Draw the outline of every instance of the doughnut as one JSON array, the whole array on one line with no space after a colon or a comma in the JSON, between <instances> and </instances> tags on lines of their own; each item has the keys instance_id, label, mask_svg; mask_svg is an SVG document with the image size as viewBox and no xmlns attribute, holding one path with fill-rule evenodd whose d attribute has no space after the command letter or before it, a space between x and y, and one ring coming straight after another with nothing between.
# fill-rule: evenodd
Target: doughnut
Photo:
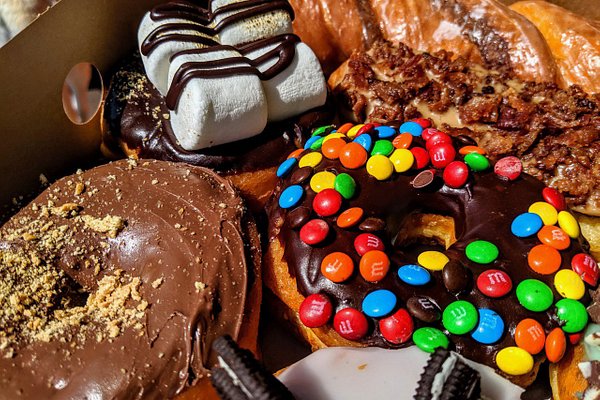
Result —
<instances>
[{"instance_id":1,"label":"doughnut","mask_svg":"<svg viewBox=\"0 0 600 400\"><path fill-rule=\"evenodd\" d=\"M229 177L251 203L261 209L276 183L275 169L288 153L302 147L306 130L323 123L322 119L331 115L326 105L327 87L319 62L310 48L291 32L292 9L287 1L264 2L258 1L240 2L220 0L208 2L206 8L184 1L174 1L156 6L143 17L138 30L139 53L124 61L113 77L104 109L104 148L110 153L125 152L128 156L185 162L214 169Z\"/></svg>"},{"instance_id":2,"label":"doughnut","mask_svg":"<svg viewBox=\"0 0 600 400\"><path fill-rule=\"evenodd\" d=\"M256 228L237 191L229 182L207 169L186 164L151 160L120 160L63 178L52 185L0 228L0 364L0 398L174 398L183 391L185 397L216 398L206 377L217 360L210 343L226 333L251 349L256 349L258 314L261 298L260 250Z\"/></svg>"},{"instance_id":3,"label":"doughnut","mask_svg":"<svg viewBox=\"0 0 600 400\"><path fill-rule=\"evenodd\" d=\"M282 179L267 207L270 243L263 261L265 285L287 306L288 316L314 348L338 346L399 348L414 344L428 353L439 347L449 347L469 359L493 368L512 381L526 388L534 379L540 364L547 358L559 362L567 336L583 331L589 318L584 307L591 301L586 289L596 288L600 271L592 257L586 253L588 246L573 215L566 209L564 197L523 172L518 157L502 158L494 166L469 137L453 137L432 127L430 120L418 119L402 123L329 126L315 130L309 149L286 160L278 169Z\"/></svg>"}]
</instances>

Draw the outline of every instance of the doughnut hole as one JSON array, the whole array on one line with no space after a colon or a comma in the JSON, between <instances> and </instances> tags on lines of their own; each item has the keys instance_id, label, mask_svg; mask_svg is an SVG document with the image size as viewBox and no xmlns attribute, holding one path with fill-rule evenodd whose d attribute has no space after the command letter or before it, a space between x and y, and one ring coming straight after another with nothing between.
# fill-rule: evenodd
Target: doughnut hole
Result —
<instances>
[{"instance_id":1,"label":"doughnut hole","mask_svg":"<svg viewBox=\"0 0 600 400\"><path fill-rule=\"evenodd\" d=\"M586 238L589 243L590 247L590 251L592 255L596 260L600 260L600 217L593 216L589 216L577 213L573 215L575 215L580 225L582 235Z\"/></svg>"},{"instance_id":2,"label":"doughnut hole","mask_svg":"<svg viewBox=\"0 0 600 400\"><path fill-rule=\"evenodd\" d=\"M433 242L442 245L447 249L457 241L455 231L455 224L453 218L435 214L427 214L413 213L406 218L400 228L393 242L396 247L410 244L419 243L429 244Z\"/></svg>"}]
</instances>

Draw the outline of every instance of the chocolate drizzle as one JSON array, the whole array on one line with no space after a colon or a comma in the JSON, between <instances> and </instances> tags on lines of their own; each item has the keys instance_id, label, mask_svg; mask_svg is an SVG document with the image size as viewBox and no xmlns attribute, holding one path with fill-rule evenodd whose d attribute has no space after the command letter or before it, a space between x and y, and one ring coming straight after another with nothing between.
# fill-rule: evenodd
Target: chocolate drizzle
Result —
<instances>
[{"instance_id":1,"label":"chocolate drizzle","mask_svg":"<svg viewBox=\"0 0 600 400\"><path fill-rule=\"evenodd\" d=\"M341 229L335 222L335 217L324 218L330 226L330 237L322 245L310 246L300 241L299 230L291 227L287 214L293 210L286 211L278 206L277 200L282 190L291 184L293 173L281 182L268 209L270 221L270 236L284 246L284 258L301 294L305 296L316 293L326 294L331 299L336 311L346 307L353 307L360 310L363 298L374 289L387 289L396 294L398 301L396 308L404 307L413 296L426 296L442 309L457 299L467 300L479 308L489 308L497 312L505 322L506 329L500 340L491 346L476 342L470 335L449 335L456 350L466 357L495 368L495 355L499 349L515 345L513 335L518 322L526 318L537 319L548 332L559 324L552 307L544 312L530 312L520 305L515 294L515 287L526 278L540 279L552 289L556 301L562 298L555 290L552 275L539 275L527 266L527 255L530 249L539 243L536 237L520 239L511 234L510 225L515 216L527 211L530 204L542 200L543 184L525 173L514 182L504 182L492 172L474 173L466 187L452 190L437 179L422 189L415 189L411 184L418 172L414 170L401 174L395 174L388 180L378 181L368 174L364 167L354 170L345 169L338 161L324 158L313 172L325 171L350 174L357 183L357 196L346 203L343 208L362 207L365 217L375 217L385 221L385 231L376 233L384 242L393 265L384 279L375 284L365 281L357 272L343 284L332 283L320 273L320 263L326 255L338 251L348 254L358 267L360 259L354 248L354 240L360 232L357 228ZM396 273L399 266L417 263L418 254L429 249L443 251L450 259L462 263L474 279L467 279L469 287L454 294L446 289L442 271L430 271L433 281L422 287L411 286L400 281ZM457 240L447 251L441 245L432 245L430 239L422 243L393 243L413 214L435 214L453 218ZM513 283L513 289L507 296L495 299L484 296L473 283L482 272L489 269L499 269L507 272ZM468 260L465 255L465 246L475 240L487 240L497 245L501 256L491 264L481 265ZM389 348L410 346L412 342L396 345L387 342L380 333L376 319L371 319L371 330L360 344ZM587 242L581 237L572 241L569 248L561 252L562 260L561 269L569 269L571 257L587 249ZM306 181L303 185L305 196L297 206L311 209L315 195ZM426 325L432 325L442 329L441 322L426 324L415 318L415 328ZM585 305L590 300L587 293L581 300ZM535 359L540 362L544 356L538 354ZM317 217L311 210L311 218Z\"/></svg>"}]
</instances>

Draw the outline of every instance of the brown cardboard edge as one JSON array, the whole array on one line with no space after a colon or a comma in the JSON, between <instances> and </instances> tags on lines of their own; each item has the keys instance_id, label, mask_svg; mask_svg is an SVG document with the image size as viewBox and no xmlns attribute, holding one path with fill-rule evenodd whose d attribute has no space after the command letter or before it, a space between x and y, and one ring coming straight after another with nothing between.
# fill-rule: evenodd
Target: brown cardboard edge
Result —
<instances>
[{"instance_id":1,"label":"brown cardboard edge","mask_svg":"<svg viewBox=\"0 0 600 400\"><path fill-rule=\"evenodd\" d=\"M87 165L99 155L100 136L100 112L86 125L75 125L68 119L63 110L61 96L64 79L72 67L79 62L88 61L95 65L103 76L105 88L110 79L110 71L122 58L136 47L136 33L138 24L144 12L159 1L153 0L62 0L43 14L0 50L0 141L3 155L0 159L0 204L9 204L12 198L38 189L40 173L50 177L57 177L82 165Z\"/></svg>"}]
</instances>

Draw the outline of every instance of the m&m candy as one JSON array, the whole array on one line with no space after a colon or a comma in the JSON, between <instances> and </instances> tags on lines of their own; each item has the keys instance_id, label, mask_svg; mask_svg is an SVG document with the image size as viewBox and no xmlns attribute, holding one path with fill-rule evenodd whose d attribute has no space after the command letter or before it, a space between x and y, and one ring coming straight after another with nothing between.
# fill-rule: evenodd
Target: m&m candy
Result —
<instances>
[{"instance_id":1,"label":"m&m candy","mask_svg":"<svg viewBox=\"0 0 600 400\"><path fill-rule=\"evenodd\" d=\"M321 126L315 129L314 130L312 134L313 138L315 136L322 136L332 131L334 127L333 125L324 125L326 126Z\"/></svg>"},{"instance_id":2,"label":"m&m candy","mask_svg":"<svg viewBox=\"0 0 600 400\"><path fill-rule=\"evenodd\" d=\"M459 188L465 185L468 179L469 175L469 170L467 166L464 162L460 161L453 161L448 164L444 170L443 175L443 179L445 184L450 187L455 188Z\"/></svg>"},{"instance_id":3,"label":"m&m candy","mask_svg":"<svg viewBox=\"0 0 600 400\"><path fill-rule=\"evenodd\" d=\"M444 285L449 292L457 294L467 289L469 284L471 280L471 272L460 262L456 260L451 260L443 267L442 276Z\"/></svg>"},{"instance_id":4,"label":"m&m candy","mask_svg":"<svg viewBox=\"0 0 600 400\"><path fill-rule=\"evenodd\" d=\"M427 269L434 271L438 271L443 269L445 265L449 262L449 258L445 254L438 251L425 251L420 253L417 260L419 264Z\"/></svg>"},{"instance_id":5,"label":"m&m candy","mask_svg":"<svg viewBox=\"0 0 600 400\"><path fill-rule=\"evenodd\" d=\"M346 141L340 138L330 138L332 139L325 138L321 148L322 153L326 158L334 160L339 158L339 156L343 148L346 144Z\"/></svg>"},{"instance_id":6,"label":"m&m candy","mask_svg":"<svg viewBox=\"0 0 600 400\"><path fill-rule=\"evenodd\" d=\"M442 132L435 128L427 128L423 130L421 137L426 141L428 141L435 133Z\"/></svg>"},{"instance_id":7,"label":"m&m candy","mask_svg":"<svg viewBox=\"0 0 600 400\"><path fill-rule=\"evenodd\" d=\"M396 172L400 173L408 171L413 165L415 161L415 158L412 152L403 148L394 150L389 158L393 165Z\"/></svg>"},{"instance_id":8,"label":"m&m candy","mask_svg":"<svg viewBox=\"0 0 600 400\"><path fill-rule=\"evenodd\" d=\"M566 298L571 299L578 300L582 298L585 293L585 286L582 280L579 275L575 271L564 269L557 272L554 276L554 284L557 291L560 295Z\"/></svg>"},{"instance_id":9,"label":"m&m candy","mask_svg":"<svg viewBox=\"0 0 600 400\"><path fill-rule=\"evenodd\" d=\"M528 373L533 369L534 361L532 356L527 351L515 346L510 346L504 348L497 353L496 358L496 364L500 370L509 375L522 375Z\"/></svg>"},{"instance_id":10,"label":"m&m candy","mask_svg":"<svg viewBox=\"0 0 600 400\"><path fill-rule=\"evenodd\" d=\"M458 300L449 304L444 310L442 316L442 324L449 332L458 335L465 334L472 330L478 324L478 313L475 307L470 302L462 300Z\"/></svg>"},{"instance_id":11,"label":"m&m candy","mask_svg":"<svg viewBox=\"0 0 600 400\"><path fill-rule=\"evenodd\" d=\"M558 214L558 223L560 227L564 231L572 238L579 238L580 230L578 222L572 214L566 211L560 211Z\"/></svg>"},{"instance_id":12,"label":"m&m candy","mask_svg":"<svg viewBox=\"0 0 600 400\"><path fill-rule=\"evenodd\" d=\"M278 203L281 208L287 209L295 206L299 203L303 196L305 190L301 186L297 185L291 185L282 191L280 195Z\"/></svg>"},{"instance_id":13,"label":"m&m candy","mask_svg":"<svg viewBox=\"0 0 600 400\"><path fill-rule=\"evenodd\" d=\"M562 329L558 328L554 328L548 335L546 339L545 346L545 352L547 357L550 362L555 363L560 361L564 355L566 348L566 338L564 333Z\"/></svg>"},{"instance_id":14,"label":"m&m candy","mask_svg":"<svg viewBox=\"0 0 600 400\"><path fill-rule=\"evenodd\" d=\"M326 324L330 319L332 315L333 309L332 305L328 297L322 294L311 294L304 299L299 309L299 316L302 323L309 328L317 328Z\"/></svg>"},{"instance_id":15,"label":"m&m candy","mask_svg":"<svg viewBox=\"0 0 600 400\"><path fill-rule=\"evenodd\" d=\"M329 280L336 283L342 282L348 279L352 274L354 270L354 265L352 259L346 254L342 252L333 252L324 257L321 263L321 273Z\"/></svg>"},{"instance_id":16,"label":"m&m candy","mask_svg":"<svg viewBox=\"0 0 600 400\"><path fill-rule=\"evenodd\" d=\"M384 245L379 237L371 233L362 233L357 236L354 241L354 247L357 253L361 256L369 251L374 250L384 251Z\"/></svg>"},{"instance_id":17,"label":"m&m candy","mask_svg":"<svg viewBox=\"0 0 600 400\"><path fill-rule=\"evenodd\" d=\"M300 154L302 154L304 151L304 149L297 149L288 155L287 159L294 158L298 158Z\"/></svg>"},{"instance_id":18,"label":"m&m candy","mask_svg":"<svg viewBox=\"0 0 600 400\"><path fill-rule=\"evenodd\" d=\"M352 139L357 136L358 133L365 124L357 124L348 129L348 130L346 133L347 137L351 139Z\"/></svg>"},{"instance_id":19,"label":"m&m candy","mask_svg":"<svg viewBox=\"0 0 600 400\"><path fill-rule=\"evenodd\" d=\"M421 127L425 129L431 126L431 122L429 119L423 118L416 118L411 121L418 123Z\"/></svg>"},{"instance_id":20,"label":"m&m candy","mask_svg":"<svg viewBox=\"0 0 600 400\"><path fill-rule=\"evenodd\" d=\"M363 216L364 212L362 208L358 207L354 207L346 210L341 213L336 220L336 224L341 228L348 228L358 224Z\"/></svg>"},{"instance_id":21,"label":"m&m candy","mask_svg":"<svg viewBox=\"0 0 600 400\"><path fill-rule=\"evenodd\" d=\"M443 332L438 329L431 327L423 327L414 331L412 339L416 346L423 351L429 353L433 353L436 349L440 347L444 348L448 348L449 342L448 338Z\"/></svg>"},{"instance_id":22,"label":"m&m candy","mask_svg":"<svg viewBox=\"0 0 600 400\"><path fill-rule=\"evenodd\" d=\"M528 264L532 270L540 274L546 275L554 273L560 268L562 261L559 251L549 245L541 244L533 247L529 252L527 256Z\"/></svg>"},{"instance_id":23,"label":"m&m candy","mask_svg":"<svg viewBox=\"0 0 600 400\"><path fill-rule=\"evenodd\" d=\"M389 270L390 264L389 258L384 251L377 250L371 250L363 255L359 263L359 270L362 277L369 282L377 282L384 278Z\"/></svg>"},{"instance_id":24,"label":"m&m candy","mask_svg":"<svg viewBox=\"0 0 600 400\"><path fill-rule=\"evenodd\" d=\"M396 131L393 127L387 126L378 126L373 129L377 132L378 137L381 139L385 139L393 137L396 133Z\"/></svg>"},{"instance_id":25,"label":"m&m candy","mask_svg":"<svg viewBox=\"0 0 600 400\"><path fill-rule=\"evenodd\" d=\"M572 258L571 262L571 266L574 271L587 283L592 286L596 286L600 275L600 272L596 262L590 255L583 253L579 253Z\"/></svg>"},{"instance_id":26,"label":"m&m candy","mask_svg":"<svg viewBox=\"0 0 600 400\"><path fill-rule=\"evenodd\" d=\"M514 338L517 346L525 350L533 355L537 354L544 349L545 341L546 337L545 332L541 324L537 321L530 318L520 320L515 330Z\"/></svg>"},{"instance_id":27,"label":"m&m candy","mask_svg":"<svg viewBox=\"0 0 600 400\"><path fill-rule=\"evenodd\" d=\"M363 134L372 132L375 126L374 124L370 123L366 123L360 127L356 133L356 135L357 137L363 135Z\"/></svg>"},{"instance_id":28,"label":"m&m candy","mask_svg":"<svg viewBox=\"0 0 600 400\"><path fill-rule=\"evenodd\" d=\"M421 135L423 131L423 127L417 123L412 121L410 121L403 123L399 128L399 132L402 133L409 133L414 136L421 136Z\"/></svg>"},{"instance_id":29,"label":"m&m candy","mask_svg":"<svg viewBox=\"0 0 600 400\"><path fill-rule=\"evenodd\" d=\"M494 172L500 177L504 179L512 181L518 178L522 172L522 168L523 169L521 160L517 157L512 156L508 156L501 159L494 165Z\"/></svg>"},{"instance_id":30,"label":"m&m candy","mask_svg":"<svg viewBox=\"0 0 600 400\"><path fill-rule=\"evenodd\" d=\"M431 276L427 270L417 265L410 264L402 266L398 269L398 276L403 282L413 286L421 286L426 284L430 282Z\"/></svg>"},{"instance_id":31,"label":"m&m candy","mask_svg":"<svg viewBox=\"0 0 600 400\"><path fill-rule=\"evenodd\" d=\"M346 173L341 173L335 177L333 185L336 191L337 191L347 200L351 199L354 197L356 190L356 183L352 176Z\"/></svg>"},{"instance_id":32,"label":"m&m candy","mask_svg":"<svg viewBox=\"0 0 600 400\"><path fill-rule=\"evenodd\" d=\"M547 187L542 190L542 195L545 201L554 206L557 211L562 211L566 210L566 202L563 195L558 191L553 188Z\"/></svg>"},{"instance_id":33,"label":"m&m candy","mask_svg":"<svg viewBox=\"0 0 600 400\"><path fill-rule=\"evenodd\" d=\"M336 313L334 317L333 324L335 331L341 336L346 339L354 341L358 340L365 336L368 330L368 321L364 314L353 308L344 308Z\"/></svg>"},{"instance_id":34,"label":"m&m candy","mask_svg":"<svg viewBox=\"0 0 600 400\"><path fill-rule=\"evenodd\" d=\"M313 168L320 164L321 161L323 157L321 153L319 152L310 152L301 157L299 161L298 166L301 168L306 166L313 167Z\"/></svg>"},{"instance_id":35,"label":"m&m candy","mask_svg":"<svg viewBox=\"0 0 600 400\"><path fill-rule=\"evenodd\" d=\"M493 310L485 308L478 309L479 316L479 320L475 329L470 336L481 344L492 344L497 342L502 336L504 334L505 326L503 319Z\"/></svg>"},{"instance_id":36,"label":"m&m candy","mask_svg":"<svg viewBox=\"0 0 600 400\"><path fill-rule=\"evenodd\" d=\"M561 328L568 333L576 333L584 329L588 322L588 314L584 305L579 301L567 298L560 300L556 303L556 317L565 324Z\"/></svg>"},{"instance_id":37,"label":"m&m candy","mask_svg":"<svg viewBox=\"0 0 600 400\"><path fill-rule=\"evenodd\" d=\"M467 154L464 158L465 162L472 170L476 172L480 172L486 170L490 167L490 163L488 159L483 155L475 152Z\"/></svg>"},{"instance_id":38,"label":"m&m candy","mask_svg":"<svg viewBox=\"0 0 600 400\"><path fill-rule=\"evenodd\" d=\"M519 215L512 221L511 227L511 232L516 236L522 238L528 237L534 235L541 229L543 225L543 221L539 215L527 212Z\"/></svg>"},{"instance_id":39,"label":"m&m candy","mask_svg":"<svg viewBox=\"0 0 600 400\"><path fill-rule=\"evenodd\" d=\"M351 123L344 123L344 124L337 128L336 132L344 134L348 134L346 133L355 125Z\"/></svg>"},{"instance_id":40,"label":"m&m candy","mask_svg":"<svg viewBox=\"0 0 600 400\"><path fill-rule=\"evenodd\" d=\"M370 152L372 147L372 139L370 135L360 135L362 136L357 136L353 141L354 143L358 143L359 144L368 152Z\"/></svg>"},{"instance_id":41,"label":"m&m candy","mask_svg":"<svg viewBox=\"0 0 600 400\"><path fill-rule=\"evenodd\" d=\"M394 147L392 143L388 140L377 140L375 143L371 152L371 155L380 155L389 156L394 151Z\"/></svg>"},{"instance_id":42,"label":"m&m candy","mask_svg":"<svg viewBox=\"0 0 600 400\"><path fill-rule=\"evenodd\" d=\"M363 299L362 306L362 311L369 317L379 318L388 315L395 308L397 300L396 295L391 291L383 289L379 289L370 293Z\"/></svg>"},{"instance_id":43,"label":"m&m candy","mask_svg":"<svg viewBox=\"0 0 600 400\"><path fill-rule=\"evenodd\" d=\"M414 165L415 169L421 169L426 168L430 161L430 158L428 152L423 148L421 147L414 147L409 150L413 155L415 160Z\"/></svg>"},{"instance_id":44,"label":"m&m candy","mask_svg":"<svg viewBox=\"0 0 600 400\"><path fill-rule=\"evenodd\" d=\"M344 145L340 152L339 157L341 164L345 167L349 169L355 169L363 166L367 162L368 154L364 147L359 144L354 142L351 142Z\"/></svg>"},{"instance_id":45,"label":"m&m candy","mask_svg":"<svg viewBox=\"0 0 600 400\"><path fill-rule=\"evenodd\" d=\"M408 149L412 143L413 139L413 136L409 133L404 133L395 137L392 142L393 146L397 149Z\"/></svg>"},{"instance_id":46,"label":"m&m candy","mask_svg":"<svg viewBox=\"0 0 600 400\"><path fill-rule=\"evenodd\" d=\"M289 158L285 160L285 161L281 163L276 172L277 177L285 177L291 170L295 165L297 163L297 159L295 158Z\"/></svg>"},{"instance_id":47,"label":"m&m candy","mask_svg":"<svg viewBox=\"0 0 600 400\"><path fill-rule=\"evenodd\" d=\"M325 220L319 219L314 219L307 222L300 230L300 239L305 243L309 245L315 245L321 243L327 236L329 232L329 226Z\"/></svg>"},{"instance_id":48,"label":"m&m candy","mask_svg":"<svg viewBox=\"0 0 600 400\"><path fill-rule=\"evenodd\" d=\"M478 276L477 281L477 287L480 292L489 297L494 298L499 298L509 293L512 288L512 281L506 272L495 269L491 269L485 271Z\"/></svg>"},{"instance_id":49,"label":"m&m candy","mask_svg":"<svg viewBox=\"0 0 600 400\"><path fill-rule=\"evenodd\" d=\"M331 172L327 171L320 171L313 175L310 181L310 187L314 192L318 193L325 189L330 189L334 187L334 182L337 176Z\"/></svg>"},{"instance_id":50,"label":"m&m candy","mask_svg":"<svg viewBox=\"0 0 600 400\"><path fill-rule=\"evenodd\" d=\"M426 144L426 149L429 151L434 147L441 144L452 144L452 140L450 136L443 132L439 131L438 131L434 133L427 139Z\"/></svg>"},{"instance_id":51,"label":"m&m candy","mask_svg":"<svg viewBox=\"0 0 600 400\"><path fill-rule=\"evenodd\" d=\"M464 155L465 155L472 153L476 153L480 154L485 155L486 153L485 149L482 148L474 145L468 145L461 147L459 150L459 154Z\"/></svg>"},{"instance_id":52,"label":"m&m candy","mask_svg":"<svg viewBox=\"0 0 600 400\"><path fill-rule=\"evenodd\" d=\"M394 166L388 157L381 155L374 155L367 160L367 172L378 180L385 180L391 177L394 170Z\"/></svg>"},{"instance_id":53,"label":"m&m candy","mask_svg":"<svg viewBox=\"0 0 600 400\"><path fill-rule=\"evenodd\" d=\"M410 298L406 303L407 308L411 315L423 322L430 323L437 321L441 318L441 311L437 305L428 296L417 295Z\"/></svg>"},{"instance_id":54,"label":"m&m candy","mask_svg":"<svg viewBox=\"0 0 600 400\"><path fill-rule=\"evenodd\" d=\"M538 239L544 244L548 245L558 250L563 250L567 249L570 245L570 239L568 235L559 227L550 225L551 226L545 226L541 228L537 235Z\"/></svg>"},{"instance_id":55,"label":"m&m candy","mask_svg":"<svg viewBox=\"0 0 600 400\"><path fill-rule=\"evenodd\" d=\"M432 165L436 168L440 169L444 168L454 160L456 156L456 151L452 145L448 143L442 143L431 147L429 151L429 156L431 160Z\"/></svg>"},{"instance_id":56,"label":"m&m candy","mask_svg":"<svg viewBox=\"0 0 600 400\"><path fill-rule=\"evenodd\" d=\"M546 202L540 202L536 202L530 205L528 212L538 215L542 220L544 225L553 225L557 223L558 219L558 213L555 207L550 204Z\"/></svg>"},{"instance_id":57,"label":"m&m candy","mask_svg":"<svg viewBox=\"0 0 600 400\"><path fill-rule=\"evenodd\" d=\"M499 251L496 245L488 241L482 240L477 240L468 244L465 249L465 252L468 259L479 264L487 264L491 263L497 259L499 255Z\"/></svg>"},{"instance_id":58,"label":"m&m candy","mask_svg":"<svg viewBox=\"0 0 600 400\"><path fill-rule=\"evenodd\" d=\"M517 298L520 304L525 308L531 311L540 312L547 310L552 305L553 299L553 294L551 289L544 283L535 279L525 279L517 285L516 292Z\"/></svg>"},{"instance_id":59,"label":"m&m candy","mask_svg":"<svg viewBox=\"0 0 600 400\"><path fill-rule=\"evenodd\" d=\"M335 214L340 210L342 203L342 197L340 193L334 189L327 188L322 190L314 197L312 205L315 212L320 216L324 217L331 216Z\"/></svg>"},{"instance_id":60,"label":"m&m candy","mask_svg":"<svg viewBox=\"0 0 600 400\"><path fill-rule=\"evenodd\" d=\"M414 324L412 318L405 308L401 308L392 315L379 321L379 329L383 337L389 342L395 344L399 344L404 343L411 338L414 328Z\"/></svg>"}]
</instances>

